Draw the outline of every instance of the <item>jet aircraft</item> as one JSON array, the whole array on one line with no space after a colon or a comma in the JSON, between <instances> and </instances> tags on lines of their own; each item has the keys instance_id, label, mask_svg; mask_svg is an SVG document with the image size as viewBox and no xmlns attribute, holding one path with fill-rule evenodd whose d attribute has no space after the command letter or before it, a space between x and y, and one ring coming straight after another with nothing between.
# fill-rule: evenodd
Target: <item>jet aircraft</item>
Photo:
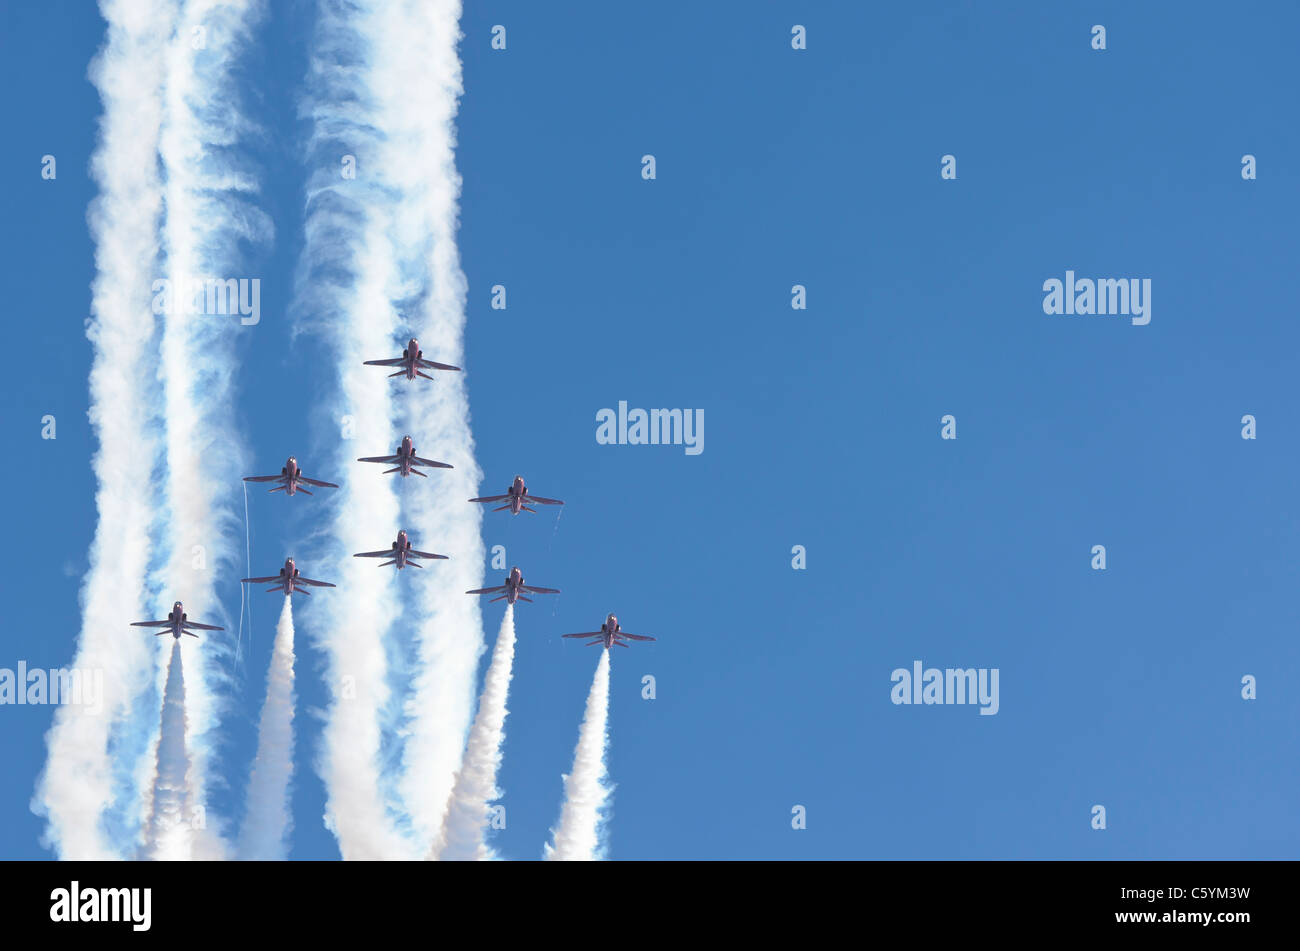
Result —
<instances>
[{"instance_id":1,"label":"jet aircraft","mask_svg":"<svg viewBox=\"0 0 1300 951\"><path fill-rule=\"evenodd\" d=\"M301 576L300 571L295 565L294 559L291 557L286 559L285 563L276 576L245 578L240 580L245 583L272 583L271 587L265 590L270 593L279 592L288 595L294 593L311 594L303 585L322 587L336 587L331 583L314 580Z\"/></svg>"},{"instance_id":2,"label":"jet aircraft","mask_svg":"<svg viewBox=\"0 0 1300 951\"><path fill-rule=\"evenodd\" d=\"M338 488L337 484L311 479L304 476L298 465L296 457L290 456L279 475L244 477L244 482L280 482L281 484L268 490L269 492L286 491L291 496L299 491L309 495L315 494L302 486L309 485L319 487Z\"/></svg>"},{"instance_id":3,"label":"jet aircraft","mask_svg":"<svg viewBox=\"0 0 1300 951\"><path fill-rule=\"evenodd\" d=\"M414 549L405 530L400 530L396 540L389 549L372 552L355 553L354 557L373 558L389 558L390 560L381 563L380 567L395 565L400 570L407 566L423 567L417 559L425 558L446 560L449 556L419 551Z\"/></svg>"},{"instance_id":4,"label":"jet aircraft","mask_svg":"<svg viewBox=\"0 0 1300 951\"><path fill-rule=\"evenodd\" d=\"M418 340L412 337L399 358L363 361L365 365L402 368L388 375L391 377L404 376L409 380L413 380L418 376L430 380L435 379L420 370L425 369L432 369L450 371L460 371L459 367L435 362L423 359Z\"/></svg>"},{"instance_id":5,"label":"jet aircraft","mask_svg":"<svg viewBox=\"0 0 1300 951\"><path fill-rule=\"evenodd\" d=\"M523 596L521 592L536 594L545 593L561 593L556 589L524 585L524 579L519 567L512 567L503 585L471 590L465 593L478 595L505 592L498 597L490 599L489 603L505 599L512 605L518 600L532 603L532 599Z\"/></svg>"},{"instance_id":6,"label":"jet aircraft","mask_svg":"<svg viewBox=\"0 0 1300 951\"><path fill-rule=\"evenodd\" d=\"M622 631L617 618L614 614L609 614L600 630L594 632L574 633L561 635L566 638L594 638L588 642L588 646L600 643L608 650L614 643L628 648L625 638L639 641L655 641L655 637L633 634Z\"/></svg>"},{"instance_id":7,"label":"jet aircraft","mask_svg":"<svg viewBox=\"0 0 1300 951\"><path fill-rule=\"evenodd\" d=\"M383 474L399 473L405 478L412 473L427 478L427 474L419 470L416 466L422 466L449 469L454 467L449 464L426 459L416 455L412 437L406 434L397 448L395 455L378 457L359 457L358 461L392 465L395 467L385 470Z\"/></svg>"},{"instance_id":8,"label":"jet aircraft","mask_svg":"<svg viewBox=\"0 0 1300 951\"><path fill-rule=\"evenodd\" d=\"M131 626L147 627L160 627L165 629L156 632L155 637L170 633L178 640L182 633L198 638L190 628L212 631L222 631L224 627L202 624L188 620L181 601L176 601L167 619L156 621L131 622Z\"/></svg>"},{"instance_id":9,"label":"jet aircraft","mask_svg":"<svg viewBox=\"0 0 1300 951\"><path fill-rule=\"evenodd\" d=\"M531 495L527 493L525 482L522 476L516 475L512 483L507 489L507 494L470 499L469 501L479 503L489 503L508 500L506 504L491 510L496 511L510 510L512 515L517 515L521 511L536 512L536 509L529 507L529 503L538 503L546 505L564 505L563 501Z\"/></svg>"}]
</instances>

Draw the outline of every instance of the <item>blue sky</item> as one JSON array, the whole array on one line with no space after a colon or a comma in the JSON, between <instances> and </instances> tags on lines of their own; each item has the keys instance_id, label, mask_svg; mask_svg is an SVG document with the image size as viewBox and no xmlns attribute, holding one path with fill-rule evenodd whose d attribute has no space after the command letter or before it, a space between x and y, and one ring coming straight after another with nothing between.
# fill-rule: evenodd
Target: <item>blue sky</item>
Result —
<instances>
[{"instance_id":1,"label":"blue sky","mask_svg":"<svg viewBox=\"0 0 1300 951\"><path fill-rule=\"evenodd\" d=\"M494 841L506 857L536 858L557 815L596 652L558 638L616 612L627 629L660 638L613 657L611 858L1295 858L1300 610L1291 585L1300 556L1295 388L1300 350L1294 291L1297 132L1288 117L1300 70L1291 48L1300 13L1288 4L1180 5L1175 13L1117 3L849 5L729 2L632 8L577 2L563 18L524 3L472 3L462 22L465 89L459 116L460 251L469 286L466 377L485 494L524 472L533 490L568 500L563 517L487 517L483 539L561 597L522 607L502 776L510 824ZM6 137L1 248L10 278L4 372L6 622L0 632L0 667L68 664L80 623L77 594L95 521L86 385L92 248L85 221L99 101L85 74L104 26L82 3L6 4L0 34ZM322 451L325 347L312 336L292 336L288 311L302 238L305 127L296 119L313 5L275 4L242 77L270 134L251 156L277 236L250 264L262 278L262 323L243 332L237 413L258 470ZM30 804L51 709L0 706L0 857L47 857ZM239 816L279 600L257 593L214 804ZM293 858L336 858L314 769L322 662L302 633ZM1066 273L1152 280L1152 321L1044 315L1042 283ZM926 666L999 668L1000 708L892 705L890 672L920 659ZM704 409L705 448L597 445L595 413L618 405ZM250 496L254 573L274 571L321 499L284 499ZM229 620L240 611L237 578L222 599ZM807 286L808 310L790 309L791 285ZM507 286L507 310L489 308L490 286ZM493 24L507 26L508 49L488 48ZM940 180L941 155L957 157L957 180ZM807 26L808 50L790 49L794 23ZM1245 153L1258 157L1258 181L1240 177ZM44 414L57 416L57 440L39 438ZM1095 23L1107 26L1107 50L1089 48ZM58 157L57 180L40 179L45 153ZM1093 804L1107 807L1106 831L1089 827ZM956 416L958 439L940 440L943 415ZM1257 417L1258 439L1240 438L1243 414ZM808 829L791 829L792 806L807 807ZM657 678L657 700L640 699L643 675ZM1095 544L1107 546L1107 570L1090 569ZM1258 677L1258 700L1239 695L1246 674ZM640 178L645 153L656 156L657 180ZM807 569L791 569L793 545L807 547ZM500 622L499 604L484 611L489 640Z\"/></svg>"}]
</instances>

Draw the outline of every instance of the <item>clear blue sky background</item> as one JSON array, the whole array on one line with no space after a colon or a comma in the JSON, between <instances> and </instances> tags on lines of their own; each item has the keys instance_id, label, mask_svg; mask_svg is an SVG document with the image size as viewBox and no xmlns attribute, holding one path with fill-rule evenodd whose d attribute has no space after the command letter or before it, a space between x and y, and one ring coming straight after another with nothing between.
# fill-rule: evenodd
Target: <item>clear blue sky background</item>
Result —
<instances>
[{"instance_id":1,"label":"clear blue sky background","mask_svg":"<svg viewBox=\"0 0 1300 951\"><path fill-rule=\"evenodd\" d=\"M612 658L612 858L1297 857L1300 539L1296 230L1300 144L1293 119L1300 10L1291 3L756 4L735 2L644 7L575 2L562 17L529 3L473 3L465 17L458 164L464 178L460 248L470 287L466 369L485 492L500 492L517 471L538 491L568 499L562 519L489 517L484 534L536 583L564 588L561 598L523 606L502 776L510 825L495 841L507 857L536 858L557 814L596 652L558 638L617 611L626 628L661 638ZM99 99L84 76L103 29L85 3L5 4L0 19L7 342L0 354L4 391L4 605L0 666L68 664L79 626L78 590L95 521L86 381L92 248L85 223ZM244 332L238 415L262 469L313 448L330 379L319 340L289 337L292 274L301 245L304 128L295 117L313 6L276 3L251 52L260 120L274 131L254 154L278 237L261 258L263 323ZM48 856L29 806L51 709L0 707L0 857ZM256 594L253 639L228 732L217 809L240 815L278 600ZM1041 283L1069 268L1086 276L1151 278L1153 321L1044 316ZM1001 669L1001 711L891 705L890 672L913 662ZM594 413L617 404L705 409L705 451L596 445ZM320 722L300 715L294 857L337 857L312 764ZM254 571L273 571L303 529L304 506L252 499ZM322 703L321 660L300 632L300 712ZM488 308L493 283L508 286L509 310ZM488 49L494 23L508 26L508 51ZM809 287L806 313L788 306L793 283ZM808 50L790 50L791 24L808 26ZM1240 179L1242 154L1258 156L1259 180ZM939 418L956 415L959 439L941 442ZM44 413L58 416L58 441L39 439ZM1240 699L1242 675L1259 677L1259 700ZM41 181L42 154L58 156L58 180ZM1090 50L1092 24L1108 27L1108 50ZM957 156L958 180L939 179L942 154ZM1108 570L1090 570L1092 545L1108 547ZM640 179L642 154L657 156L658 180ZM1257 441L1239 438L1245 413L1260 421ZM640 699L642 675L658 678L658 700ZM1108 808L1106 832L1088 825L1094 803ZM790 829L793 805L807 806L808 830ZM807 546L807 570L791 570L793 545ZM223 601L233 620L240 594L232 582Z\"/></svg>"}]
</instances>

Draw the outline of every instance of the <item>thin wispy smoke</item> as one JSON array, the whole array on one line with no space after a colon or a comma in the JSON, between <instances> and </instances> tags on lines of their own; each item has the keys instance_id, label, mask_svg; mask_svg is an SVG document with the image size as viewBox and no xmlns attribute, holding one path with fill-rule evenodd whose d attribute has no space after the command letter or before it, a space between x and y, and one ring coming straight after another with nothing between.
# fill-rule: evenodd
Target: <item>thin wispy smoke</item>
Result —
<instances>
[{"instance_id":1,"label":"thin wispy smoke","mask_svg":"<svg viewBox=\"0 0 1300 951\"><path fill-rule=\"evenodd\" d=\"M294 625L291 596L286 595L276 629L265 701L260 722L257 752L248 787L246 818L241 833L239 857L244 859L281 860L287 858L292 821L290 793L293 770L294 732Z\"/></svg>"},{"instance_id":2,"label":"thin wispy smoke","mask_svg":"<svg viewBox=\"0 0 1300 951\"><path fill-rule=\"evenodd\" d=\"M237 491L245 456L233 409L237 363L233 344L242 327L238 316L190 313L184 305L193 280L237 278L239 242L263 243L271 236L270 220L251 202L258 190L257 178L238 160L238 146L255 131L240 109L240 97L233 76L263 9L257 0L188 0L181 9L177 33L164 55L164 119L158 152L164 176L163 279L169 281L172 297L166 303L159 370L166 427L165 548L153 582L160 603L182 598L192 617L213 617L221 613L215 585L222 573L236 572L239 557ZM206 808L209 761L219 740L220 697L227 674L220 662L231 649L226 638L209 638L189 657L189 718L196 808ZM195 849L203 858L220 849L215 818L208 819L213 831Z\"/></svg>"},{"instance_id":3,"label":"thin wispy smoke","mask_svg":"<svg viewBox=\"0 0 1300 951\"><path fill-rule=\"evenodd\" d=\"M610 792L606 779L607 718L608 714L610 649L601 649L601 654L587 702L571 773L564 777L565 799L557 827L553 831L553 844L546 845L545 858L549 860L595 860L603 858L603 848L600 840L604 818L603 811Z\"/></svg>"},{"instance_id":4,"label":"thin wispy smoke","mask_svg":"<svg viewBox=\"0 0 1300 951\"><path fill-rule=\"evenodd\" d=\"M87 334L92 344L89 416L100 446L93 459L98 519L82 590L82 627L72 667L104 671L104 708L97 716L78 706L58 706L47 738L48 758L32 807L47 818L46 839L64 859L119 858L134 838L134 830L107 836L101 822L106 811L119 800L138 801L140 790L130 776L117 777L110 759L111 726L129 716L132 700L154 679L157 646L152 637L130 637L122 625L145 616L145 581L150 555L149 531L155 520L151 483L160 448L149 375L156 359L154 324L150 309L150 287L157 259L157 234L162 202L156 158L163 108L160 70L140 68L142 63L159 63L172 34L175 5L164 0L105 0L100 9L108 25L106 42L90 67L90 76L105 106L91 172L100 192L87 213L97 264Z\"/></svg>"},{"instance_id":5,"label":"thin wispy smoke","mask_svg":"<svg viewBox=\"0 0 1300 951\"><path fill-rule=\"evenodd\" d=\"M164 691L151 800L151 814L148 820L143 858L171 861L193 858L193 806L191 760L187 750L186 686L179 640L174 640L172 648Z\"/></svg>"},{"instance_id":6,"label":"thin wispy smoke","mask_svg":"<svg viewBox=\"0 0 1300 951\"><path fill-rule=\"evenodd\" d=\"M379 778L383 712L390 698L385 640L401 606L394 584L395 571L356 563L350 553L383 548L397 535L399 507L392 480L346 474L355 469L356 438L389 441L394 430L391 380L362 361L389 355L399 334L389 288L392 254L386 233L388 213L400 198L385 191L377 154L384 129L372 86L388 62L375 14L341 0L322 0L319 10L302 113L312 123L309 150L312 167L308 188L305 240L296 289L299 329L320 330L334 351L338 376L333 411L341 432L327 434L336 451L331 463L342 478L329 529L332 570L341 588L314 629L327 659L326 680L332 692L317 765L327 790L326 819L345 859L417 858L420 853L399 833ZM344 155L361 166L356 178L344 178Z\"/></svg>"},{"instance_id":7,"label":"thin wispy smoke","mask_svg":"<svg viewBox=\"0 0 1300 951\"><path fill-rule=\"evenodd\" d=\"M247 612L250 635L250 650L252 634L252 606L246 586L241 583L240 592L240 608L234 653L232 660L232 665L237 665L242 658L244 620ZM251 527L248 514L248 482L243 484L243 504L245 535L245 563L244 567L247 575L252 576L251 557Z\"/></svg>"},{"instance_id":8,"label":"thin wispy smoke","mask_svg":"<svg viewBox=\"0 0 1300 951\"><path fill-rule=\"evenodd\" d=\"M460 769L457 774L439 839L430 857L446 860L484 860L494 857L486 842L489 803L501 796L495 783L501 762L509 685L511 680L516 638L513 605L508 605L506 609L492 656Z\"/></svg>"}]
</instances>

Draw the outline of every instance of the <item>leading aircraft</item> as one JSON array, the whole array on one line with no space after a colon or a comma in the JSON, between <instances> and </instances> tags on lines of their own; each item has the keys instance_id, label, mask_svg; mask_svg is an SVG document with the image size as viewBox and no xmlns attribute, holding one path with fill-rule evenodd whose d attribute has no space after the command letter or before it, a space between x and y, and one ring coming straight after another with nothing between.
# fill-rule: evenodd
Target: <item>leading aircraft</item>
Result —
<instances>
[{"instance_id":1,"label":"leading aircraft","mask_svg":"<svg viewBox=\"0 0 1300 951\"><path fill-rule=\"evenodd\" d=\"M505 591L500 597L490 599L489 603L505 599L512 605L518 600L532 603L532 598L524 597L520 592L526 592L535 594L546 593L560 593L559 589L531 586L525 585L521 570L517 567L512 567L503 585L471 590L465 593L470 594L490 594Z\"/></svg>"},{"instance_id":2,"label":"leading aircraft","mask_svg":"<svg viewBox=\"0 0 1300 951\"><path fill-rule=\"evenodd\" d=\"M608 650L615 643L627 648L626 638L638 641L655 641L655 637L633 634L622 631L617 618L614 614L609 614L600 630L593 632L574 633L561 635L566 638L594 638L588 642L588 646L600 643Z\"/></svg>"},{"instance_id":3,"label":"leading aircraft","mask_svg":"<svg viewBox=\"0 0 1300 951\"><path fill-rule=\"evenodd\" d=\"M446 560L449 556L413 550L408 534L405 530L400 530L396 540L389 549L374 552L356 553L353 557L378 558L390 558L379 566L395 565L400 570L407 566L423 567L417 559L424 558Z\"/></svg>"},{"instance_id":4,"label":"leading aircraft","mask_svg":"<svg viewBox=\"0 0 1300 951\"><path fill-rule=\"evenodd\" d=\"M278 482L283 483L267 491L272 492L287 490L287 494L291 496L300 491L309 495L314 495L302 485L309 485L318 487L339 488L337 484L311 479L304 476L298 465L296 457L290 456L279 475L244 477L244 482Z\"/></svg>"},{"instance_id":5,"label":"leading aircraft","mask_svg":"<svg viewBox=\"0 0 1300 951\"><path fill-rule=\"evenodd\" d=\"M212 631L223 631L223 627L203 624L196 622L188 621L182 602L176 601L167 619L156 621L131 622L131 626L148 627L160 627L165 629L156 632L156 637L170 632L177 641L182 633L198 638L190 628Z\"/></svg>"},{"instance_id":6,"label":"leading aircraft","mask_svg":"<svg viewBox=\"0 0 1300 951\"><path fill-rule=\"evenodd\" d=\"M383 474L400 473L404 478L412 473L427 478L427 474L419 470L416 466L422 466L451 469L452 465L422 458L415 454L415 449L411 435L405 435L397 448L395 455L379 457L359 457L358 461L391 465L396 467L385 470Z\"/></svg>"},{"instance_id":7,"label":"leading aircraft","mask_svg":"<svg viewBox=\"0 0 1300 951\"><path fill-rule=\"evenodd\" d=\"M488 503L509 500L506 504L491 510L496 511L510 510L512 515L517 515L521 510L536 513L536 509L530 508L528 503L538 503L546 505L564 505L563 501L531 495L527 493L525 482L521 475L516 475L512 483L507 489L506 494L502 495L474 498L468 501L479 503Z\"/></svg>"},{"instance_id":8,"label":"leading aircraft","mask_svg":"<svg viewBox=\"0 0 1300 951\"><path fill-rule=\"evenodd\" d=\"M301 576L300 571L296 566L293 558L289 557L276 576L245 578L240 580L245 583L269 583L273 585L266 592L281 592L286 595L294 593L311 594L302 585L307 585L319 587L336 587L331 583L314 580Z\"/></svg>"},{"instance_id":9,"label":"leading aircraft","mask_svg":"<svg viewBox=\"0 0 1300 951\"><path fill-rule=\"evenodd\" d=\"M432 369L450 371L460 371L459 367L435 362L423 359L418 340L412 337L399 358L363 361L365 365L389 367L402 367L397 372L389 374L390 378L404 375L407 380L414 380L417 376L431 380L435 379L420 370L425 369Z\"/></svg>"}]
</instances>

